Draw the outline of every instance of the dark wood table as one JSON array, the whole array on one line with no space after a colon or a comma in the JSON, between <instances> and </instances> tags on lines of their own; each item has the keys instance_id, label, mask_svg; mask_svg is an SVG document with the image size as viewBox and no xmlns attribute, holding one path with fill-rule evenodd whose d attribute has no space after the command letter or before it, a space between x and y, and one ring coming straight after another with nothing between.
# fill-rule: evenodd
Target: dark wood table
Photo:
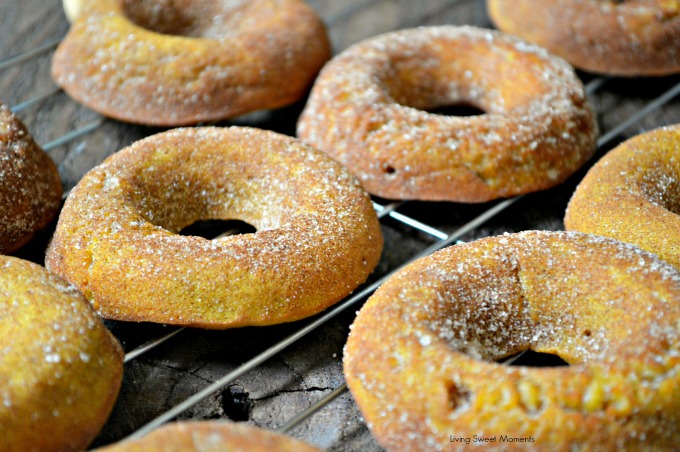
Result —
<instances>
[{"instance_id":1,"label":"dark wood table","mask_svg":"<svg viewBox=\"0 0 680 452\"><path fill-rule=\"evenodd\" d=\"M62 39L69 27L58 0L0 0L0 102L14 107L34 98L39 100L18 112L39 144L43 144L58 165L65 189L73 187L84 173L112 153L160 129L136 126L109 120L72 101L65 93L56 90L49 73L52 49L10 64L6 60ZM280 326L222 331L185 330L126 364L123 386L116 409L95 444L100 445L121 439L171 409L286 338L321 318L316 318ZM358 297L356 302L271 357L214 391L177 415L181 419L233 419L272 429L279 427L343 384L341 358L350 323L365 297ZM411 202L396 206L396 213L382 216L385 248L380 265L365 287L370 291L386 275L440 239L403 222L404 215L464 242L488 235L531 229L562 230L564 209L574 188L586 169L555 189L525 196L470 229L458 229L499 205L495 202L481 205ZM418 25L465 24L492 27L481 0L349 0L343 1L315 0L310 2L327 22L335 54L355 42L379 33ZM597 158L621 141L646 130L680 121L680 102L674 98L658 106L655 101L680 81L678 77L647 79L603 79L587 74L580 74L589 87L603 136ZM362 421L349 392L343 392L288 433L327 449L360 451L380 450ZM245 124L292 134L304 101L278 111L236 119L226 124ZM145 324L108 323L129 352L148 341L174 331L173 327ZM47 229L15 255L41 263L52 229ZM92 124L92 131L62 143L55 140Z\"/></svg>"}]
</instances>

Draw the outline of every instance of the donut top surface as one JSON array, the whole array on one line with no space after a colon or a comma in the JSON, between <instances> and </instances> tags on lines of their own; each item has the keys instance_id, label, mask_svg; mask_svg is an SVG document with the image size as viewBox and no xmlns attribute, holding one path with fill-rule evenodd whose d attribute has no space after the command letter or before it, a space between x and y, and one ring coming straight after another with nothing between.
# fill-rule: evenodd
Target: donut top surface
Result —
<instances>
[{"instance_id":1,"label":"donut top surface","mask_svg":"<svg viewBox=\"0 0 680 452\"><path fill-rule=\"evenodd\" d=\"M638 135L622 143L602 157L588 172L575 191L567 207L564 222L567 229L602 235L634 244L657 255L680 269L680 240L678 236L680 229L680 125L659 128Z\"/></svg>"},{"instance_id":2,"label":"donut top surface","mask_svg":"<svg viewBox=\"0 0 680 452\"><path fill-rule=\"evenodd\" d=\"M210 127L173 130L148 137L121 151L87 174L71 193L66 202L46 257L46 266L82 289L103 316L126 320L142 320L217 328L269 324L295 320L318 312L343 298L366 279L380 258L382 239L379 222L368 195L349 171L323 153L291 137L255 129L235 127L225 128ZM241 220L255 227L256 232L211 239L177 233L198 220Z\"/></svg>"},{"instance_id":3,"label":"donut top surface","mask_svg":"<svg viewBox=\"0 0 680 452\"><path fill-rule=\"evenodd\" d=\"M369 192L387 198L480 202L540 189L557 184L578 168L594 152L597 127L582 84L568 63L550 55L542 48L497 31L465 26L440 26L410 29L384 34L354 45L331 60L319 74L298 124L298 136L333 156L358 175ZM428 111L455 104L470 104L481 109L485 114L467 117L438 115Z\"/></svg>"},{"instance_id":4,"label":"donut top surface","mask_svg":"<svg viewBox=\"0 0 680 452\"><path fill-rule=\"evenodd\" d=\"M588 71L616 76L662 76L678 73L680 68L680 3L676 0L627 0L623 1L583 0L487 0L489 15L498 28L538 44L555 54L563 57L579 68Z\"/></svg>"},{"instance_id":5,"label":"donut top surface","mask_svg":"<svg viewBox=\"0 0 680 452\"><path fill-rule=\"evenodd\" d=\"M398 337L414 336L424 347L439 338L452 350L458 350L473 359L494 361L526 348L559 350L560 357L573 365L597 359L615 366L621 355L608 353L615 343L628 345L624 354L631 356L645 356L649 344L638 340L640 331L655 330L663 337L679 338L680 332L672 329L680 320L680 274L657 257L634 246L608 238L576 232L527 231L520 233L482 239L450 248L408 265L392 279L366 307L377 315L401 313L403 321L413 316ZM667 346L680 348L680 341L674 339ZM396 328L383 329L387 335L398 332ZM629 322L633 308L637 319ZM385 299L391 299L390 308L385 303ZM383 335L382 329L371 334ZM368 308L381 303L381 308Z\"/></svg>"},{"instance_id":6,"label":"donut top surface","mask_svg":"<svg viewBox=\"0 0 680 452\"><path fill-rule=\"evenodd\" d=\"M220 421L184 421L165 425L139 439L125 441L96 450L100 452L140 452L154 450L160 450L167 452L269 452L275 451L286 452L319 452L319 449L297 439L243 423L239 423Z\"/></svg>"},{"instance_id":7,"label":"donut top surface","mask_svg":"<svg viewBox=\"0 0 680 452\"><path fill-rule=\"evenodd\" d=\"M124 121L159 126L179 126L226 119L256 110L277 108L297 101L306 91L324 62L330 57L330 45L324 25L313 9L301 0L205 0L199 1L177 0L145 1L119 0L87 0L68 33L55 52L52 64L52 75L56 83L77 101L107 116Z\"/></svg>"},{"instance_id":8,"label":"donut top surface","mask_svg":"<svg viewBox=\"0 0 680 452\"><path fill-rule=\"evenodd\" d=\"M46 226L56 214L60 206L62 189L60 178L55 165L48 155L34 142L24 124L5 106L0 104L0 253L9 253L19 248L31 238L35 231Z\"/></svg>"},{"instance_id":9,"label":"donut top surface","mask_svg":"<svg viewBox=\"0 0 680 452\"><path fill-rule=\"evenodd\" d=\"M638 248L611 239L572 232L529 232L488 238L448 248L406 266L380 287L361 310L354 322L345 352L344 367L348 384L372 432L388 450L449 450L449 435L480 436L503 435L533 438L536 442L519 446L560 450L587 447L605 448L668 447L680 439L677 427L680 416L680 274L662 260ZM566 367L512 367L494 362L526 349L558 355L570 365Z\"/></svg>"}]
</instances>

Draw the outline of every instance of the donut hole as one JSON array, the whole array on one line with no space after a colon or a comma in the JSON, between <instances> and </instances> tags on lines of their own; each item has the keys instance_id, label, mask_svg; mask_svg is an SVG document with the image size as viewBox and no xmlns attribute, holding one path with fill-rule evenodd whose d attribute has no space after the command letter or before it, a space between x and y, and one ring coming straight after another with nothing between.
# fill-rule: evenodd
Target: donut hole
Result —
<instances>
[{"instance_id":1,"label":"donut hole","mask_svg":"<svg viewBox=\"0 0 680 452\"><path fill-rule=\"evenodd\" d=\"M225 2L216 0L210 0L199 2L188 0L122 0L123 12L128 19L138 26L157 33L179 36L213 38L230 34L244 25L240 20L243 10L249 6L246 0Z\"/></svg>"},{"instance_id":2,"label":"donut hole","mask_svg":"<svg viewBox=\"0 0 680 452\"><path fill-rule=\"evenodd\" d=\"M417 41L408 44L408 50L404 51L401 47L388 50L385 64L375 75L379 86L391 100L401 105L438 115L469 117L490 114L504 114L517 108L526 109L534 103L536 98L554 91L553 85L540 74L527 73L525 66L526 61L516 58L506 58L504 52L514 52L513 44L495 42L502 50L491 48L481 41L470 40L464 44L458 43L452 51L452 41L444 38L436 38L427 44ZM505 56L499 59L498 51Z\"/></svg>"},{"instance_id":3,"label":"donut hole","mask_svg":"<svg viewBox=\"0 0 680 452\"><path fill-rule=\"evenodd\" d=\"M615 332L614 326L624 321L630 313L616 304L604 304L598 300L610 300L632 295L620 287L613 289L604 284L593 269L609 268L607 258L589 250L587 267L574 262L555 266L555 257L564 252L559 249L533 247L518 258L517 254L504 249L504 244L493 246L481 256L478 250L464 245L456 246L451 265L456 270L438 285L436 298L426 315L428 330L423 336L428 344L435 336L450 349L479 361L494 363L522 350L529 350L514 365L532 367L555 367L578 364L592 360L602 359L614 343L627 340L628 335ZM617 281L621 276L612 272L610 281ZM581 289L584 285L591 289L586 297ZM540 310L533 310L530 306L541 306ZM468 259L478 261L467 265Z\"/></svg>"},{"instance_id":4,"label":"donut hole","mask_svg":"<svg viewBox=\"0 0 680 452\"><path fill-rule=\"evenodd\" d=\"M391 98L398 104L439 116L466 117L482 116L491 112L499 112L500 110L494 107L491 100L486 99L485 95L478 94L481 90L473 86L466 87L455 85L455 89L445 84L440 85L434 80L430 80L430 84L426 82L422 85L412 85L404 80L400 80L397 75L397 81L384 81L384 87ZM407 79L414 77L409 75Z\"/></svg>"},{"instance_id":5,"label":"donut hole","mask_svg":"<svg viewBox=\"0 0 680 452\"><path fill-rule=\"evenodd\" d=\"M517 356L510 364L511 366L530 367L558 367L569 366L569 363L568 363L556 354L539 352L531 350L527 350L517 355Z\"/></svg>"},{"instance_id":6,"label":"donut hole","mask_svg":"<svg viewBox=\"0 0 680 452\"><path fill-rule=\"evenodd\" d=\"M290 203L283 201L287 195L282 188L285 176L271 171L266 178L261 176L262 168L258 165L243 165L230 163L224 156L213 155L211 159L185 155L181 161L170 159L164 150L158 148L150 158L154 163L129 178L130 190L136 195L129 199L131 207L140 213L143 220L173 234L200 237L210 240L235 235L247 234L280 227L284 214L292 207ZM199 175L201 171L211 175L207 177Z\"/></svg>"},{"instance_id":7,"label":"donut hole","mask_svg":"<svg viewBox=\"0 0 680 452\"><path fill-rule=\"evenodd\" d=\"M428 113L445 116L451 116L466 117L483 115L487 113L483 109L469 102L459 102L448 105L444 105L429 109Z\"/></svg>"},{"instance_id":8,"label":"donut hole","mask_svg":"<svg viewBox=\"0 0 680 452\"><path fill-rule=\"evenodd\" d=\"M179 231L179 235L202 237L208 239L213 239L233 235L252 233L256 232L256 228L247 222L239 220L227 220L211 219L209 220L199 220L183 228Z\"/></svg>"},{"instance_id":9,"label":"donut hole","mask_svg":"<svg viewBox=\"0 0 680 452\"><path fill-rule=\"evenodd\" d=\"M427 48L419 49L407 57L390 55L390 68L378 74L379 85L392 100L401 105L434 114L446 116L479 116L498 109L494 109L493 94L488 94L483 86L478 86L469 72L449 64L440 52Z\"/></svg>"}]
</instances>

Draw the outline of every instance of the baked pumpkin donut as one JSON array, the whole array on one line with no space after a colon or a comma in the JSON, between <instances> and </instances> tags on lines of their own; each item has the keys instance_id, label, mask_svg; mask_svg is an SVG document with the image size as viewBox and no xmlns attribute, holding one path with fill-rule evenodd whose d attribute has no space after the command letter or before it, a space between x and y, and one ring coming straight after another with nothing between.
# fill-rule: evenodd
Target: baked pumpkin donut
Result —
<instances>
[{"instance_id":1,"label":"baked pumpkin donut","mask_svg":"<svg viewBox=\"0 0 680 452\"><path fill-rule=\"evenodd\" d=\"M660 257L680 269L680 240L678 236L680 229L680 158L680 124L658 129L633 137L609 152L592 167L578 186L567 207L564 222L567 229L610 237L633 244Z\"/></svg>"},{"instance_id":2,"label":"baked pumpkin donut","mask_svg":"<svg viewBox=\"0 0 680 452\"><path fill-rule=\"evenodd\" d=\"M36 264L10 256L0 256L0 370L0 449L4 451L80 451L86 448L102 428L114 404L120 387L123 371L123 353L120 345L104 326L89 304L76 289Z\"/></svg>"},{"instance_id":3,"label":"baked pumpkin donut","mask_svg":"<svg viewBox=\"0 0 680 452\"><path fill-rule=\"evenodd\" d=\"M499 29L535 43L564 58L578 68L593 72L618 76L662 76L680 72L680 2L664 0L520 0L516 1L496 0L486 0L490 18Z\"/></svg>"},{"instance_id":4,"label":"baked pumpkin donut","mask_svg":"<svg viewBox=\"0 0 680 452\"><path fill-rule=\"evenodd\" d=\"M186 421L168 424L157 429L142 438L120 442L97 450L97 452L145 452L152 451L175 452L273 452L317 452L321 450L302 441L283 435L247 424L219 421Z\"/></svg>"},{"instance_id":5,"label":"baked pumpkin donut","mask_svg":"<svg viewBox=\"0 0 680 452\"><path fill-rule=\"evenodd\" d=\"M353 325L345 351L344 371L349 387L373 435L388 450L466 450L465 437L472 444L503 450L511 448L535 450L666 450L680 443L680 328L680 274L657 257L630 245L606 238L579 233L532 231L489 238L448 248L410 264L384 283L361 309ZM555 354L570 364L566 367L505 366L494 361L524 350Z\"/></svg>"},{"instance_id":6,"label":"baked pumpkin donut","mask_svg":"<svg viewBox=\"0 0 680 452\"><path fill-rule=\"evenodd\" d=\"M441 26L403 30L379 36L352 46L329 62L318 77L298 124L298 136L333 156L358 175L368 192L385 198L481 202L547 188L560 183L584 163L594 152L597 126L582 85L568 64L533 45L494 31L470 27ZM463 103L478 107L487 114L469 117L446 116L427 112L444 106Z\"/></svg>"},{"instance_id":7,"label":"baked pumpkin donut","mask_svg":"<svg viewBox=\"0 0 680 452\"><path fill-rule=\"evenodd\" d=\"M71 97L100 113L119 120L157 126L174 126L226 119L256 110L277 108L293 103L304 95L321 67L330 56L330 45L324 25L312 8L300 0L259 0L249 1L217 0L147 0L86 0L68 33L57 49L52 64L52 77Z\"/></svg>"},{"instance_id":8,"label":"baked pumpkin donut","mask_svg":"<svg viewBox=\"0 0 680 452\"><path fill-rule=\"evenodd\" d=\"M368 277L380 258L382 239L379 222L369 197L348 170L322 153L293 138L256 128L211 128L177 129L148 137L111 156L82 179L67 198L46 256L46 266L82 290L102 316L120 320L145 321L215 328L273 324L301 319L316 313L345 297ZM213 239L176 234L198 220L241 220L255 227L257 232Z\"/></svg>"},{"instance_id":9,"label":"baked pumpkin donut","mask_svg":"<svg viewBox=\"0 0 680 452\"><path fill-rule=\"evenodd\" d=\"M21 121L5 106L0 103L0 254L10 253L18 249L31 239L37 231L46 227L56 215L60 206L62 190L60 176L54 163L50 158L34 141Z\"/></svg>"}]
</instances>

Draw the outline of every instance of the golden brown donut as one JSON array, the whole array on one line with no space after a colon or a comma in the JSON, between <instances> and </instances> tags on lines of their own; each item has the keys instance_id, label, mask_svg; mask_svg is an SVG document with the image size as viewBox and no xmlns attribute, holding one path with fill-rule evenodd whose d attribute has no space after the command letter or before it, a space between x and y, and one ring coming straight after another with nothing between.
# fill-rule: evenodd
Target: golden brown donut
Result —
<instances>
[{"instance_id":1,"label":"golden brown donut","mask_svg":"<svg viewBox=\"0 0 680 452\"><path fill-rule=\"evenodd\" d=\"M367 40L346 50L326 65L317 80L298 125L298 136L339 160L359 176L367 191L384 198L481 202L543 189L559 184L585 162L594 151L597 127L582 85L566 62L550 56L540 48L494 31L470 27L441 26L402 30ZM443 116L426 111L459 103L473 104L487 114L471 117Z\"/></svg>"},{"instance_id":2,"label":"golden brown donut","mask_svg":"<svg viewBox=\"0 0 680 452\"><path fill-rule=\"evenodd\" d=\"M7 254L17 250L32 238L35 232L47 226L56 215L60 206L62 190L60 177L53 161L34 141L21 121L5 106L0 103L0 254Z\"/></svg>"},{"instance_id":3,"label":"golden brown donut","mask_svg":"<svg viewBox=\"0 0 680 452\"><path fill-rule=\"evenodd\" d=\"M657 129L631 138L608 153L593 166L578 186L567 207L564 221L566 229L606 236L637 245L641 248L655 254L680 269L680 155L680 124Z\"/></svg>"},{"instance_id":4,"label":"golden brown donut","mask_svg":"<svg viewBox=\"0 0 680 452\"><path fill-rule=\"evenodd\" d=\"M0 451L80 451L85 449L95 437L104 424L113 406L120 387L123 370L123 353L120 345L104 326L86 301L76 289L36 264L9 256L0 256L0 439Z\"/></svg>"},{"instance_id":5,"label":"golden brown donut","mask_svg":"<svg viewBox=\"0 0 680 452\"><path fill-rule=\"evenodd\" d=\"M317 452L321 450L302 441L247 424L219 421L185 421L168 424L157 429L140 439L128 440L98 449L97 452L152 452L156 451L171 452L288 452Z\"/></svg>"},{"instance_id":6,"label":"golden brown donut","mask_svg":"<svg viewBox=\"0 0 680 452\"><path fill-rule=\"evenodd\" d=\"M345 351L344 370L349 387L372 433L387 450L469 450L469 446L482 445L498 450L666 450L680 443L680 309L680 274L652 254L611 239L579 233L532 231L489 238L448 248L408 265L380 287L356 316ZM567 367L512 367L494 362L523 350L556 354L571 365Z\"/></svg>"},{"instance_id":7,"label":"golden brown donut","mask_svg":"<svg viewBox=\"0 0 680 452\"><path fill-rule=\"evenodd\" d=\"M291 137L257 129L210 127L172 130L146 138L115 154L87 174L67 198L46 256L46 266L78 287L104 317L122 320L145 321L215 328L273 324L296 320L317 313L346 296L367 278L379 260L382 244L381 230L372 203L357 181L345 168L322 153ZM177 235L179 231L198 220L242 220L254 226L258 232L208 240L202 237Z\"/></svg>"},{"instance_id":8,"label":"golden brown donut","mask_svg":"<svg viewBox=\"0 0 680 452\"><path fill-rule=\"evenodd\" d=\"M623 1L601 0L487 0L488 14L499 29L535 43L564 58L578 68L593 72L618 76L659 76L680 72L680 4L675 0L629 0Z\"/></svg>"},{"instance_id":9,"label":"golden brown donut","mask_svg":"<svg viewBox=\"0 0 680 452\"><path fill-rule=\"evenodd\" d=\"M256 110L277 108L293 103L304 95L321 67L330 56L330 46L325 27L313 9L301 0L200 0L86 0L80 13L54 55L52 73L54 80L74 99L107 116L124 121L159 126L174 126L226 119Z\"/></svg>"}]
</instances>

